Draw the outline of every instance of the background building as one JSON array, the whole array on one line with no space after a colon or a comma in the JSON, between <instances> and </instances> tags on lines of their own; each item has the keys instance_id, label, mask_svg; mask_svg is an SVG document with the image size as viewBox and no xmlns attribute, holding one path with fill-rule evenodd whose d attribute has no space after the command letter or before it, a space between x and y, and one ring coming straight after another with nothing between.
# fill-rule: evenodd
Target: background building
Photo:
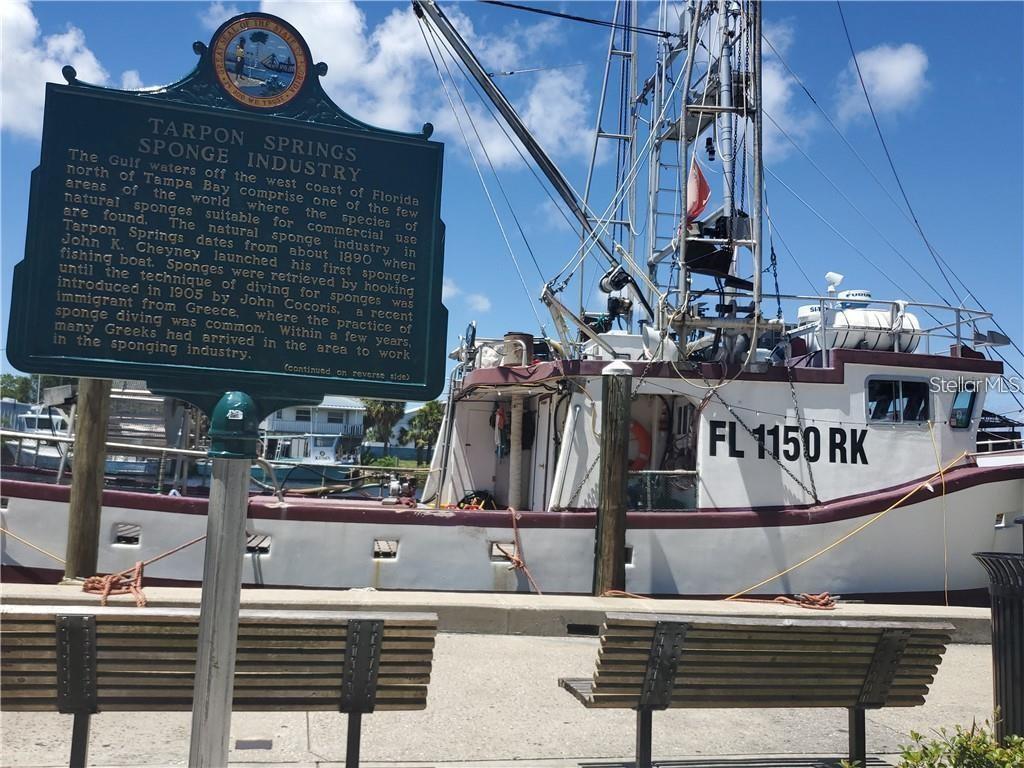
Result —
<instances>
[{"instance_id":1,"label":"background building","mask_svg":"<svg viewBox=\"0 0 1024 768\"><path fill-rule=\"evenodd\" d=\"M339 454L351 453L355 451L362 440L364 429L363 423L365 408L359 399L350 397L329 395L317 406L291 406L274 412L260 424L265 437L267 458L292 458L299 459L308 456L312 437L341 437L338 446Z\"/></svg>"}]
</instances>

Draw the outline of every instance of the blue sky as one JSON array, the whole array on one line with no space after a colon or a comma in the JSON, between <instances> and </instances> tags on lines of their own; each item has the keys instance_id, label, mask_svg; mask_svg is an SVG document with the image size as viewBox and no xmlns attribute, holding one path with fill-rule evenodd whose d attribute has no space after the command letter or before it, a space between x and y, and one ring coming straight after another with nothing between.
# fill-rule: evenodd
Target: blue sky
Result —
<instances>
[{"instance_id":1,"label":"blue sky","mask_svg":"<svg viewBox=\"0 0 1024 768\"><path fill-rule=\"evenodd\" d=\"M430 120L447 145L443 213L447 225L446 302L450 313L449 348L471 319L479 322L481 335L498 336L508 330L538 331L534 311L551 327L546 311L535 299L542 284L576 251L576 237L559 221L541 188L477 101L472 109L539 268L507 215L503 218L526 282L525 290L508 254L407 3L334 3L12 2L3 4L2 104L0 114L3 338L6 334L11 269L23 256L29 174L38 161L43 82L58 78L62 63L74 64L81 79L123 88L173 83L192 69L192 41L208 41L215 26L236 12L263 9L289 19L309 41L315 59L330 66L324 85L340 107L368 123L411 130ZM1024 5L1017 3L844 3L847 22L895 162L928 239L1020 344L1024 339L1022 102ZM442 3L489 69L560 68L497 78L503 88L574 186L583 187L607 34L603 29L473 3ZM778 231L818 291L828 269L846 275L842 288L869 288L876 297L936 301L937 297L784 137L768 135L767 167L883 269L881 275L769 175L768 198ZM859 90L851 79L850 56L835 3L766 3L766 33L894 197L899 196ZM766 64L766 104L772 115L885 236L947 299L952 297L921 240L777 61ZM807 293L812 288L778 241L782 292ZM601 19L611 14L611 2L541 4ZM600 307L589 285L598 263L590 263L585 294L595 310ZM1024 362L1011 348L1003 350L1019 370ZM655 13L654 3L644 3L640 19ZM707 164L713 187L718 164ZM578 303L578 287L568 293Z\"/></svg>"}]
</instances>

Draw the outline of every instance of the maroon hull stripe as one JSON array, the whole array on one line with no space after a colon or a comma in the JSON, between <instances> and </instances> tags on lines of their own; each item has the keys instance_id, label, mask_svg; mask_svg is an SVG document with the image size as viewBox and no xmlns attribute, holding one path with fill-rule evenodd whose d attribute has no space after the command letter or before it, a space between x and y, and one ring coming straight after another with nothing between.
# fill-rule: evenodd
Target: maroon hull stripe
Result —
<instances>
[{"instance_id":1,"label":"maroon hull stripe","mask_svg":"<svg viewBox=\"0 0 1024 768\"><path fill-rule=\"evenodd\" d=\"M812 505L799 507L715 508L684 512L674 511L629 512L629 527L635 529L724 529L824 524L878 513L886 509L928 478L922 477L901 485ZM401 507L385 507L378 503L359 500L288 500L283 508L274 497L252 497L249 506L249 518L266 520L507 528L513 527L509 511L475 510L417 510ZM198 515L206 515L208 500L109 490L104 492L104 506ZM948 494L991 483L1024 479L1024 465L991 467L961 467L946 472L945 483ZM595 509L577 509L559 513L528 511L519 513L518 525L524 528L562 529L592 529L595 525ZM10 497L69 503L70 487L5 480L0 482L0 494ZM904 504L917 503L936 496L941 484L934 482L935 493L920 488Z\"/></svg>"},{"instance_id":2,"label":"maroon hull stripe","mask_svg":"<svg viewBox=\"0 0 1024 768\"><path fill-rule=\"evenodd\" d=\"M790 369L796 383L841 384L845 382L845 365L850 364L861 364L885 367L900 367L985 375L1001 374L1003 369L1001 362L963 357L957 358L945 356L841 349L831 352L832 367L820 368L798 365ZM507 387L518 384L537 384L543 381L568 376L599 377L606 361L569 360L556 362L544 362L525 367L511 366L477 369L466 375L462 390L463 395L478 387ZM754 381L789 382L789 375L784 367L774 366L761 373L742 372L733 367L724 371L719 364L703 364L700 370L682 370L668 362L654 363L621 361L632 367L634 376L675 379L682 378L692 379L728 377Z\"/></svg>"}]
</instances>

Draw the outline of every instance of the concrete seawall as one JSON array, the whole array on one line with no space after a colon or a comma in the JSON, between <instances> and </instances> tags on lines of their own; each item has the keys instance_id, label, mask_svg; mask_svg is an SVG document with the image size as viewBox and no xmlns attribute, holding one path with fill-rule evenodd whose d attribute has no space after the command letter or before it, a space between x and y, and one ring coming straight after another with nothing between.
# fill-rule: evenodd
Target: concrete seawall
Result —
<instances>
[{"instance_id":1,"label":"concrete seawall","mask_svg":"<svg viewBox=\"0 0 1024 768\"><path fill-rule=\"evenodd\" d=\"M955 626L954 643L983 644L990 643L990 613L989 608L875 604L843 602L833 611L811 610L759 600L686 600L627 598L600 598L570 595L538 595L491 593L409 592L363 590L302 590L242 589L241 607L274 609L431 611L438 614L441 632L562 637L569 635L596 634L605 613L626 611L775 618L946 621ZM0 603L98 605L99 599L76 586L7 584L0 586ZM199 607L200 588L148 587L144 591L150 606ZM109 598L112 605L134 605L134 598L126 595Z\"/></svg>"}]
</instances>

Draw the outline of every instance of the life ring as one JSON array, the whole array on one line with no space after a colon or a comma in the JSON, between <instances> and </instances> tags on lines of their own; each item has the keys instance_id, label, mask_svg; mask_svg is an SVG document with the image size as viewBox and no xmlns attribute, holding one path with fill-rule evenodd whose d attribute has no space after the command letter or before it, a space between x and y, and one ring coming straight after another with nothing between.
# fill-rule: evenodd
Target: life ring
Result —
<instances>
[{"instance_id":1,"label":"life ring","mask_svg":"<svg viewBox=\"0 0 1024 768\"><path fill-rule=\"evenodd\" d=\"M650 434L638 421L632 420L630 427L630 438L628 454L629 458L628 468L632 471L638 471L647 468L650 460L652 449L652 442Z\"/></svg>"}]
</instances>

